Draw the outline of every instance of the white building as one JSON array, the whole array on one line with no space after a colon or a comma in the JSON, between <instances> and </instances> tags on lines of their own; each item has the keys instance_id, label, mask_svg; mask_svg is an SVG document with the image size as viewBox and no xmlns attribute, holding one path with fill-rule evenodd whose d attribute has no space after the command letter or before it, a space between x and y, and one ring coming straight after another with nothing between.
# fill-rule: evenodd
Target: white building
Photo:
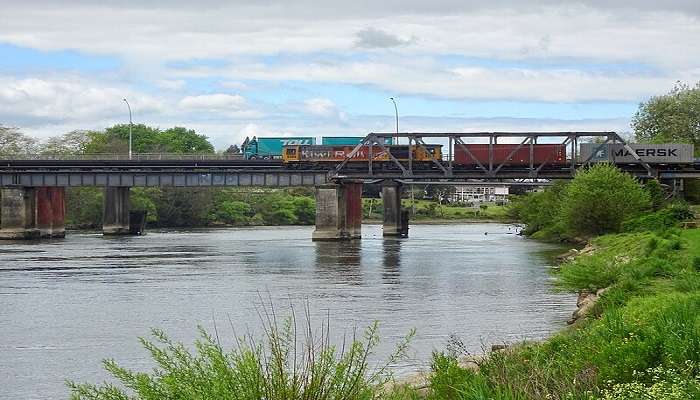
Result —
<instances>
[{"instance_id":1,"label":"white building","mask_svg":"<svg viewBox=\"0 0 700 400\"><path fill-rule=\"evenodd\" d=\"M509 194L509 187L506 185L485 185L481 186L473 185L455 185L455 191L450 200L453 202L466 203L474 203L489 202L506 201Z\"/></svg>"}]
</instances>

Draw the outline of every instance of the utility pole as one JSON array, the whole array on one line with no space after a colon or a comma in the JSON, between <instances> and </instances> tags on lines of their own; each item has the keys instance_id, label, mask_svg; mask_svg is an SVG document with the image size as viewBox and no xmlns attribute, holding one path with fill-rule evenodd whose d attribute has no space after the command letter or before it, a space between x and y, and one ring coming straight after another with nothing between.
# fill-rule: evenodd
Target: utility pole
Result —
<instances>
[{"instance_id":1,"label":"utility pole","mask_svg":"<svg viewBox=\"0 0 700 400\"><path fill-rule=\"evenodd\" d=\"M133 159L132 158L132 124L133 126L132 119L132 113L130 105L126 98L123 98L123 100L127 105L129 112L129 150L128 148L129 156L129 160Z\"/></svg>"}]
</instances>

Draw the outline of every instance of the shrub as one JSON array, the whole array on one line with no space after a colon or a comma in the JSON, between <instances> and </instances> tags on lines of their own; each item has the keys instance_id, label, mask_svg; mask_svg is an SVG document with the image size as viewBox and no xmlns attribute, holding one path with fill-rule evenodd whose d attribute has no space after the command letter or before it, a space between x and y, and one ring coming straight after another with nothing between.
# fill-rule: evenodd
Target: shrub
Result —
<instances>
[{"instance_id":1,"label":"shrub","mask_svg":"<svg viewBox=\"0 0 700 400\"><path fill-rule=\"evenodd\" d=\"M651 206L650 196L631 175L624 173L612 165L606 164L597 164L587 169L579 172L567 187L562 200L560 211L561 220L572 234L588 236L620 231L622 223L625 219L639 215L644 210Z\"/></svg>"},{"instance_id":2,"label":"shrub","mask_svg":"<svg viewBox=\"0 0 700 400\"><path fill-rule=\"evenodd\" d=\"M519 220L527 225L525 233L529 235L539 231L546 231L548 237L559 237L563 231L559 217L562 198L568 184L562 181L558 181L553 185L540 192L532 192L514 199L508 208L508 216L512 219Z\"/></svg>"},{"instance_id":3,"label":"shrub","mask_svg":"<svg viewBox=\"0 0 700 400\"><path fill-rule=\"evenodd\" d=\"M658 180L654 179L649 179L651 180L646 181L644 187L649 194L652 207L655 211L661 208L665 202L665 198L664 191L660 184Z\"/></svg>"},{"instance_id":4,"label":"shrub","mask_svg":"<svg viewBox=\"0 0 700 400\"><path fill-rule=\"evenodd\" d=\"M661 209L654 212L634 217L627 220L622 223L622 230L628 232L658 231L663 230L677 226L679 222L693 218L693 214L688 205L683 202L674 202Z\"/></svg>"},{"instance_id":5,"label":"shrub","mask_svg":"<svg viewBox=\"0 0 700 400\"><path fill-rule=\"evenodd\" d=\"M159 400L164 399L226 399L249 400L274 399L298 400L307 399L329 400L342 399L370 400L378 397L384 384L392 378L387 368L403 357L412 333L399 343L393 355L384 363L375 368L370 367L369 356L379 342L378 323L371 324L360 338L353 336L349 344L344 343L340 350L330 343L328 327L323 325L316 335L309 323L306 327L297 327L294 317L278 324L273 314L263 317L265 338L261 344L248 337L238 338L237 347L226 351L219 342L218 335L213 337L200 328L201 338L196 342L194 354L180 343L175 343L160 330L151 331L155 341L141 339L142 344L150 354L157 366L152 373L135 372L119 366L113 359L104 361L105 368L122 386L106 383L101 386L68 382L72 399L112 400L119 399ZM298 332L304 332L301 338L297 337Z\"/></svg>"}]
</instances>

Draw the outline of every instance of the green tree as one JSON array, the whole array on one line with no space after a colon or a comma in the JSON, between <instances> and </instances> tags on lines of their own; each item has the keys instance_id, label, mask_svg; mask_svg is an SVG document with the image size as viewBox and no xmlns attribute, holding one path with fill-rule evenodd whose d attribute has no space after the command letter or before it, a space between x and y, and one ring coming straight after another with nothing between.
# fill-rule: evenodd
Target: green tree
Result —
<instances>
[{"instance_id":1,"label":"green tree","mask_svg":"<svg viewBox=\"0 0 700 400\"><path fill-rule=\"evenodd\" d=\"M38 142L34 139L20 132L17 128L7 127L0 125L0 155L27 154L36 153Z\"/></svg>"},{"instance_id":2,"label":"green tree","mask_svg":"<svg viewBox=\"0 0 700 400\"><path fill-rule=\"evenodd\" d=\"M221 223L237 225L244 225L249 223L251 218L255 213L251 206L247 203L241 201L231 200L227 200L214 205L209 215L209 221L213 223Z\"/></svg>"},{"instance_id":3,"label":"green tree","mask_svg":"<svg viewBox=\"0 0 700 400\"><path fill-rule=\"evenodd\" d=\"M680 82L667 94L653 97L644 103L640 104L639 109L632 120L632 126L638 141L657 143L669 142L688 143L694 144L696 153L700 155L700 82L693 88Z\"/></svg>"},{"instance_id":4,"label":"green tree","mask_svg":"<svg viewBox=\"0 0 700 400\"><path fill-rule=\"evenodd\" d=\"M157 142L163 147L165 152L180 153L214 153L214 147L208 140L206 136L197 134L194 130L181 127L174 127L161 132L157 138Z\"/></svg>"},{"instance_id":5,"label":"green tree","mask_svg":"<svg viewBox=\"0 0 700 400\"><path fill-rule=\"evenodd\" d=\"M622 222L627 218L638 216L642 211L651 208L651 201L649 193L640 186L636 179L609 164L596 164L590 168L578 172L566 189L562 201L560 211L561 220L573 235L595 235L620 231Z\"/></svg>"}]
</instances>

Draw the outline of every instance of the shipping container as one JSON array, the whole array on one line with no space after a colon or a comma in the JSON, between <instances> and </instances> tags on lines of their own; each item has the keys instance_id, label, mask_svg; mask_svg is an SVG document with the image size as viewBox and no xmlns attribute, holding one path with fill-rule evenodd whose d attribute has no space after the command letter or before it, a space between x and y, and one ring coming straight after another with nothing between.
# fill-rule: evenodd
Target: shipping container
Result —
<instances>
[{"instance_id":1,"label":"shipping container","mask_svg":"<svg viewBox=\"0 0 700 400\"><path fill-rule=\"evenodd\" d=\"M646 144L630 143L629 146L640 158L644 162L652 164L689 164L694 162L694 148L692 144ZM622 163L640 163L635 158L622 144L616 143L601 144L593 143L582 143L580 146L580 152L579 161Z\"/></svg>"},{"instance_id":2,"label":"shipping container","mask_svg":"<svg viewBox=\"0 0 700 400\"><path fill-rule=\"evenodd\" d=\"M277 159L282 157L282 151L284 146L291 145L315 145L316 141L316 137L273 137L255 138L255 137L243 146L243 152L246 159Z\"/></svg>"},{"instance_id":3,"label":"shipping container","mask_svg":"<svg viewBox=\"0 0 700 400\"><path fill-rule=\"evenodd\" d=\"M504 166L530 166L530 144L522 145L508 160L508 156L518 147L518 144L492 144L493 152L493 165L497 166L504 163ZM566 146L559 144L536 144L532 146L533 148L533 165L537 166L543 164L554 166L566 165L567 162L566 157ZM454 162L459 165L464 165L471 166L478 165L475 159L479 161L484 167L488 167L489 163L489 144L466 144L464 145L473 157L459 144L455 144L454 149Z\"/></svg>"},{"instance_id":4,"label":"shipping container","mask_svg":"<svg viewBox=\"0 0 700 400\"><path fill-rule=\"evenodd\" d=\"M322 137L322 145L334 146L343 145L351 145L355 146L361 142L364 138L364 136L360 136L356 137ZM385 138L384 143L390 145L391 143L391 138Z\"/></svg>"}]
</instances>

